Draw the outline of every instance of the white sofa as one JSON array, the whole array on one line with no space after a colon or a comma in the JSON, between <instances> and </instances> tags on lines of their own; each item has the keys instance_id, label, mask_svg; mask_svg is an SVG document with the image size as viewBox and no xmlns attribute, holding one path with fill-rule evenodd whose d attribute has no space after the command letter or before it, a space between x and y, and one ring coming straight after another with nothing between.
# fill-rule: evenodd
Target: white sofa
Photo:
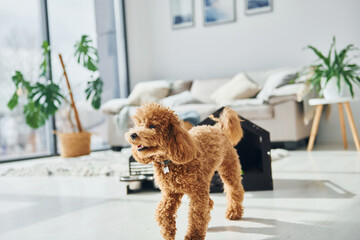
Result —
<instances>
[{"instance_id":1,"label":"white sofa","mask_svg":"<svg viewBox=\"0 0 360 240\"><path fill-rule=\"evenodd\" d=\"M251 121L270 132L270 136L272 144L290 149L296 148L299 143L303 142L309 137L311 124L311 117L306 120L303 102L307 95L307 86L303 83L299 84L291 84L285 85L279 88L273 88L267 99L259 103L257 96L250 99L236 100L226 103L243 117ZM167 91L162 89L157 99L147 99L145 100L158 101L170 106L173 110L179 114L194 111L199 114L200 120L204 119L213 112L222 106L214 101L214 92L229 82L233 78L220 78L222 79L182 80L167 80L169 88ZM141 102L133 100L134 95L145 95L139 92L136 86L128 99L114 99L106 103L102 106L102 110L107 119L107 124L108 144L115 150L119 150L123 147L129 145L125 139L124 134L132 125L131 116L135 113L136 109ZM290 69L272 69L274 70L246 72L246 76L257 84L261 88L265 89L272 76L281 72L288 71ZM149 81L144 88L149 89L159 81L153 82Z\"/></svg>"}]
</instances>

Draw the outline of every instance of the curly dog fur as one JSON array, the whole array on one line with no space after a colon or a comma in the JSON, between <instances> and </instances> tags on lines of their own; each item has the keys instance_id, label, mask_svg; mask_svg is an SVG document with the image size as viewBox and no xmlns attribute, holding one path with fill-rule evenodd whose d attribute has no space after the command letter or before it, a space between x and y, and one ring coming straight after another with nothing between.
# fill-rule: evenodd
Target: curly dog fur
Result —
<instances>
[{"instance_id":1,"label":"curly dog fur","mask_svg":"<svg viewBox=\"0 0 360 240\"><path fill-rule=\"evenodd\" d=\"M193 240L204 239L210 219L210 212L213 206L213 202L209 196L209 190L211 179L215 171L218 171L224 184L227 200L226 218L232 220L241 219L243 212L242 204L244 196L239 158L234 147L244 135L240 125L240 120L236 112L228 108L224 110L219 119L215 119L218 123L213 126L200 126L192 128L189 132L182 128L180 121L176 114L170 109L158 104L150 103L139 108L133 118L135 125L125 136L132 145L132 154L137 161L144 164L153 163L155 171L155 179L162 192L162 199L156 210L156 219L160 227L161 233L164 239L169 240L175 239L176 227L176 214L184 194L188 195L190 199L187 233L185 239ZM164 173L164 167L168 167L170 172Z\"/></svg>"}]
</instances>

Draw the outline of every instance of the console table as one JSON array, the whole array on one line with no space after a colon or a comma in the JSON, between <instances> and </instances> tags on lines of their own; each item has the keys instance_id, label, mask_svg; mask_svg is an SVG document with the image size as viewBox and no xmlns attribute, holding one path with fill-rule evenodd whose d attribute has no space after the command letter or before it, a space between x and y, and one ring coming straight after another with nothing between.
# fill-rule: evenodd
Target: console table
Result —
<instances>
[{"instance_id":1,"label":"console table","mask_svg":"<svg viewBox=\"0 0 360 240\"><path fill-rule=\"evenodd\" d=\"M360 151L360 146L359 137L356 128L352 113L349 102L360 101L360 98L347 98L325 99L318 98L309 100L309 105L316 106L316 110L311 130L310 137L307 149L308 151L312 150L317 133L321 115L324 105L331 104L337 104L339 109L340 126L342 134L344 149L347 149L348 145L347 141L346 134L343 105L345 106L346 113L353 137L354 141L357 151Z\"/></svg>"}]
</instances>

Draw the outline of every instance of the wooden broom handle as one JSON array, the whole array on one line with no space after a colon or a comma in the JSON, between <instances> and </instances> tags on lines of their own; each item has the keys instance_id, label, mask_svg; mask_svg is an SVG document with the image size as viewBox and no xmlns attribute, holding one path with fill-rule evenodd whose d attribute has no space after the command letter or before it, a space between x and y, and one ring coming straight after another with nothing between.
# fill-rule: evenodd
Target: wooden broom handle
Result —
<instances>
[{"instance_id":1,"label":"wooden broom handle","mask_svg":"<svg viewBox=\"0 0 360 240\"><path fill-rule=\"evenodd\" d=\"M63 55L59 54L59 58L64 72L63 74L64 74L66 81L70 96L71 102L71 106L74 110L75 119L77 124L78 130L80 132L84 131L83 130L82 127L78 114L76 106L74 100L71 88L67 75L64 63L63 64L62 56Z\"/></svg>"}]
</instances>

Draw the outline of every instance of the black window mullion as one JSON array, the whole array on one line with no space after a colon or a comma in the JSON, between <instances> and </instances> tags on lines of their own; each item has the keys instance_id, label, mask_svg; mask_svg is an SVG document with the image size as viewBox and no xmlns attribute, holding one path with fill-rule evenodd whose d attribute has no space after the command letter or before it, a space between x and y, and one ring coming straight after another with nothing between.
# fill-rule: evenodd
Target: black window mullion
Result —
<instances>
[{"instance_id":1,"label":"black window mullion","mask_svg":"<svg viewBox=\"0 0 360 240\"><path fill-rule=\"evenodd\" d=\"M47 41L51 47L50 34L49 27L48 6L48 1L46 0L40 0L41 4L40 3L41 9L41 19L42 31L43 41ZM51 148L51 154L54 155L58 155L57 146L57 138L55 134L52 133L56 131L56 123L55 116L51 116L50 118L51 134L51 138L50 136L51 142L50 144ZM47 77L47 79L53 80L52 70L51 55L51 48L50 50L47 57L48 68Z\"/></svg>"}]
</instances>

